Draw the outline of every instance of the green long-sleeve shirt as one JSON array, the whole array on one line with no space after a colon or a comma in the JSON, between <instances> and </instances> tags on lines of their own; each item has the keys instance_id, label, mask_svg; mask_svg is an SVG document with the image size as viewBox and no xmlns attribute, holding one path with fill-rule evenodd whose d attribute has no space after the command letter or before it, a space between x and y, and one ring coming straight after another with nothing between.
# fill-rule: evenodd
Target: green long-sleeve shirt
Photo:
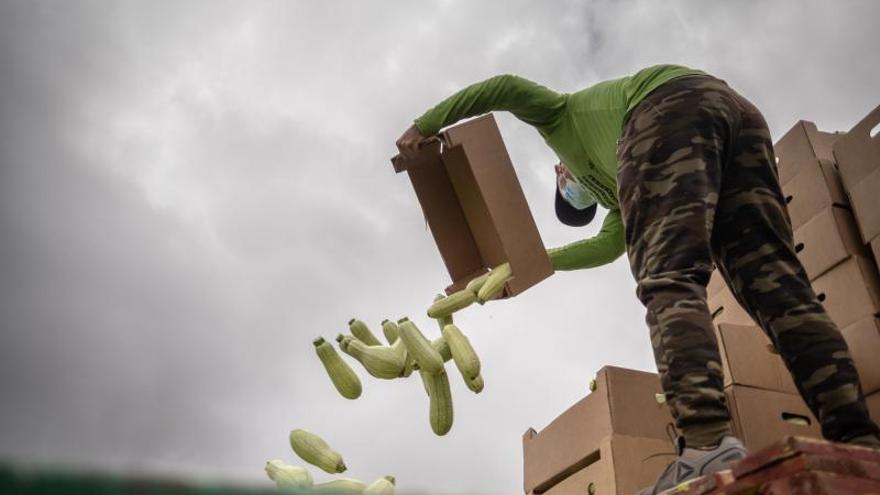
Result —
<instances>
[{"instance_id":1,"label":"green long-sleeve shirt","mask_svg":"<svg viewBox=\"0 0 880 495\"><path fill-rule=\"evenodd\" d=\"M469 86L446 99L415 120L416 126L424 136L434 135L444 127L463 119L496 110L510 111L519 119L536 128L545 141L581 184L589 190L600 205L609 210L600 231L595 237L548 250L555 270L570 270L599 266L615 260L625 251L623 229L617 194L617 147L626 115L650 92L665 82L677 77L703 72L677 65L659 65L644 69L631 76L605 81L573 93L558 93L531 81L512 75L497 76Z\"/></svg>"}]
</instances>

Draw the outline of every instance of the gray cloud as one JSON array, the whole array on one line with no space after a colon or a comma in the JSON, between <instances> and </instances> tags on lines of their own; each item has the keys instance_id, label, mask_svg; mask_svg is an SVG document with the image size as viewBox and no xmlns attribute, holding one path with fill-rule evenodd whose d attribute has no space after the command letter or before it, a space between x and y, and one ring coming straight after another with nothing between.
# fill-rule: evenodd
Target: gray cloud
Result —
<instances>
[{"instance_id":1,"label":"gray cloud","mask_svg":"<svg viewBox=\"0 0 880 495\"><path fill-rule=\"evenodd\" d=\"M294 460L285 442L288 429L301 426L319 432L345 453L352 476L371 479L392 472L406 491L508 493L521 489L521 434L529 425L539 428L584 394L591 376L604 363L653 370L647 332L625 259L590 272L560 273L516 299L467 311L458 320L484 358L486 391L475 397L455 380L456 423L450 436L436 439L427 427L427 403L417 380L385 383L367 379L362 400L346 402L330 387L310 347L314 335L334 336L353 315L375 324L385 317L418 316L447 278L406 177L393 175L389 162L394 140L415 115L465 84L499 73L518 73L565 92L654 63L679 62L708 70L727 80L763 109L777 137L799 118L814 120L822 129L846 129L876 104L880 67L868 62L877 7L871 2L755 2L744 4L693 2L499 2L471 3L449 0L434 3L292 2L4 2L0 7L0 360L0 458L27 465L68 464L128 472L165 473L263 483L262 462L275 456ZM555 246L596 232L559 227L552 216L552 156L535 132L506 115L499 115L502 130L546 244Z\"/></svg>"}]
</instances>

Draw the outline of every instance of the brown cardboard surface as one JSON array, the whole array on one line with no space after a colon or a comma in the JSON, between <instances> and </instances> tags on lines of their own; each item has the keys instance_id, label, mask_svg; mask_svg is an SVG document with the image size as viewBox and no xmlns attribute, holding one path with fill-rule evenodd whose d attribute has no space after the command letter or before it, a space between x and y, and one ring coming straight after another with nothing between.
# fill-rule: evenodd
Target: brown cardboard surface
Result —
<instances>
[{"instance_id":1,"label":"brown cardboard surface","mask_svg":"<svg viewBox=\"0 0 880 495\"><path fill-rule=\"evenodd\" d=\"M880 267L880 236L873 238L870 244L874 259L876 264Z\"/></svg>"},{"instance_id":2,"label":"brown cardboard surface","mask_svg":"<svg viewBox=\"0 0 880 495\"><path fill-rule=\"evenodd\" d=\"M738 303L730 290L725 288L713 296L708 298L707 303L709 310L715 324L728 323L742 325L755 325L754 321L742 307Z\"/></svg>"},{"instance_id":3,"label":"brown cardboard surface","mask_svg":"<svg viewBox=\"0 0 880 495\"><path fill-rule=\"evenodd\" d=\"M420 153L411 160L393 159L395 170L407 172L415 192L442 258L453 280L461 279L483 268L483 262L476 244L443 163L440 152L440 140L435 140L420 149Z\"/></svg>"},{"instance_id":4,"label":"brown cardboard surface","mask_svg":"<svg viewBox=\"0 0 880 495\"><path fill-rule=\"evenodd\" d=\"M707 285L707 297L711 297L727 287L726 283L721 275L720 271L717 269L713 270L713 271L709 281Z\"/></svg>"},{"instance_id":5,"label":"brown cardboard surface","mask_svg":"<svg viewBox=\"0 0 880 495\"><path fill-rule=\"evenodd\" d=\"M769 339L759 326L750 325L717 324L716 329L725 377L724 386L743 385L795 394L797 391L790 373L778 354L771 352Z\"/></svg>"},{"instance_id":6,"label":"brown cardboard surface","mask_svg":"<svg viewBox=\"0 0 880 495\"><path fill-rule=\"evenodd\" d=\"M838 131L832 132L817 131L812 137L811 142L816 158L835 162L836 160L833 153L833 145L846 133Z\"/></svg>"},{"instance_id":7,"label":"brown cardboard surface","mask_svg":"<svg viewBox=\"0 0 880 495\"><path fill-rule=\"evenodd\" d=\"M848 259L815 280L812 284L815 292L829 315L839 328L843 328L862 318L876 314L880 309L880 278L872 260L859 256L853 256Z\"/></svg>"},{"instance_id":8,"label":"brown cardboard surface","mask_svg":"<svg viewBox=\"0 0 880 495\"><path fill-rule=\"evenodd\" d=\"M866 397L866 401L868 410L871 417L876 423L880 424L880 392L876 392L867 396Z\"/></svg>"},{"instance_id":9,"label":"brown cardboard surface","mask_svg":"<svg viewBox=\"0 0 880 495\"><path fill-rule=\"evenodd\" d=\"M494 118L491 113L450 128L443 133L443 139L449 151L450 160L454 154L456 159L447 163L447 170L463 204L466 217L481 218L485 223L475 222L470 225L488 269L509 261L514 277L505 285L508 295L516 295L553 274L553 269ZM453 153L460 149L462 154Z\"/></svg>"},{"instance_id":10,"label":"brown cardboard surface","mask_svg":"<svg viewBox=\"0 0 880 495\"><path fill-rule=\"evenodd\" d=\"M877 203L878 191L880 191L880 168L878 168L848 190L849 195L856 221L862 238L866 244L872 239L880 235L880 207Z\"/></svg>"},{"instance_id":11,"label":"brown cardboard surface","mask_svg":"<svg viewBox=\"0 0 880 495\"><path fill-rule=\"evenodd\" d=\"M657 404L654 395L661 392L659 377L653 373L606 366L599 371L596 378L596 389L564 412L538 433L530 427L523 436L524 486L526 494L548 481L571 475L570 468L577 465L586 466L585 462L598 448L602 439L614 433L630 436L663 439L667 439L666 425L673 421L666 404Z\"/></svg>"},{"instance_id":12,"label":"brown cardboard surface","mask_svg":"<svg viewBox=\"0 0 880 495\"><path fill-rule=\"evenodd\" d=\"M819 131L813 122L805 121L798 121L774 146L774 150L777 157L777 162L780 184L784 184L795 176L800 166L818 158L833 161L832 146L841 134L823 132Z\"/></svg>"},{"instance_id":13,"label":"brown cardboard surface","mask_svg":"<svg viewBox=\"0 0 880 495\"><path fill-rule=\"evenodd\" d=\"M795 251L806 271L810 280L813 280L850 256L856 254L866 255L866 250L860 239L856 225L851 212L844 208L832 206L821 211L794 232Z\"/></svg>"},{"instance_id":14,"label":"brown cardboard surface","mask_svg":"<svg viewBox=\"0 0 880 495\"><path fill-rule=\"evenodd\" d=\"M440 140L427 141L415 158L409 159L399 156L392 159L395 171L408 173L443 260L452 280L447 292L457 291L473 278L504 262L510 262L513 277L505 286L504 297L520 293L553 273L552 266L541 239L493 116L488 114L452 127L443 132Z\"/></svg>"},{"instance_id":15,"label":"brown cardboard surface","mask_svg":"<svg viewBox=\"0 0 880 495\"><path fill-rule=\"evenodd\" d=\"M847 189L851 189L871 173L880 168L880 135L871 136L871 131L880 121L880 105L870 112L847 133L834 143L833 150L843 182Z\"/></svg>"},{"instance_id":16,"label":"brown cardboard surface","mask_svg":"<svg viewBox=\"0 0 880 495\"><path fill-rule=\"evenodd\" d=\"M755 451L772 443L787 435L821 438L821 426L806 406L800 395L736 385L724 388L732 418L734 432L750 451ZM809 420L809 426L802 426L785 420L793 418Z\"/></svg>"},{"instance_id":17,"label":"brown cardboard surface","mask_svg":"<svg viewBox=\"0 0 880 495\"><path fill-rule=\"evenodd\" d=\"M525 492L530 495L545 493L549 495L580 495L588 493L592 486L594 493L613 493L611 488L614 484L613 467L611 462L606 456L602 456L602 448L597 448L595 452L583 461L584 467L577 469L581 464L572 466L573 474L567 472L554 479L549 480L541 485Z\"/></svg>"},{"instance_id":18,"label":"brown cardboard surface","mask_svg":"<svg viewBox=\"0 0 880 495\"><path fill-rule=\"evenodd\" d=\"M860 320L840 330L848 345L860 378L863 393L870 394L880 389L880 359L877 358L880 351L880 320L872 316Z\"/></svg>"},{"instance_id":19,"label":"brown cardboard surface","mask_svg":"<svg viewBox=\"0 0 880 495\"><path fill-rule=\"evenodd\" d=\"M833 205L849 206L848 200L845 193L838 173L832 162L827 160L814 160L802 164L794 177L781 187L785 198L793 229L797 229L822 210Z\"/></svg>"},{"instance_id":20,"label":"brown cardboard surface","mask_svg":"<svg viewBox=\"0 0 880 495\"><path fill-rule=\"evenodd\" d=\"M594 456L590 458L590 463L562 481L547 488L539 487L534 493L545 493L549 495L582 495L590 493L616 495L631 495L639 489L653 484L659 475L674 458L673 447L670 441L650 438L634 437L623 435L612 435L602 440Z\"/></svg>"}]
</instances>

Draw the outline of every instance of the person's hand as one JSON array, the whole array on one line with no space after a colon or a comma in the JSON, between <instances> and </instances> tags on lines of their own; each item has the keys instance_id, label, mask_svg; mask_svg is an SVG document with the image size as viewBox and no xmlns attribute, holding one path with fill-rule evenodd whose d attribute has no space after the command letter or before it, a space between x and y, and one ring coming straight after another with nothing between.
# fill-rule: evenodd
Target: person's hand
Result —
<instances>
[{"instance_id":1,"label":"person's hand","mask_svg":"<svg viewBox=\"0 0 880 495\"><path fill-rule=\"evenodd\" d=\"M560 162L554 167L556 170L556 183L560 190L565 188L565 181L573 181L575 177L572 177L571 172L566 166Z\"/></svg>"},{"instance_id":2,"label":"person's hand","mask_svg":"<svg viewBox=\"0 0 880 495\"><path fill-rule=\"evenodd\" d=\"M396 142L398 148L402 155L407 158L412 158L418 151L420 143L426 138L424 137L416 126L412 125L404 132Z\"/></svg>"}]
</instances>

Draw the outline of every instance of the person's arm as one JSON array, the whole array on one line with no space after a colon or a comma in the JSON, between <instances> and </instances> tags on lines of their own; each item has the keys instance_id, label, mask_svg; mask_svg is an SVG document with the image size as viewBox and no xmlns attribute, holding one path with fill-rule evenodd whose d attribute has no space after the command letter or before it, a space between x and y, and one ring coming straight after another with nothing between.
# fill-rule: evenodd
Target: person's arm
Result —
<instances>
[{"instance_id":1,"label":"person's arm","mask_svg":"<svg viewBox=\"0 0 880 495\"><path fill-rule=\"evenodd\" d=\"M509 111L521 120L533 126L541 128L555 125L565 105L565 96L533 82L514 75L500 75L471 85L449 97L416 119L414 123L423 136L431 136L438 133L443 128L466 118L496 110Z\"/></svg>"},{"instance_id":2,"label":"person's arm","mask_svg":"<svg viewBox=\"0 0 880 495\"><path fill-rule=\"evenodd\" d=\"M613 209L606 215L601 230L595 237L575 242L561 247L548 249L547 252L555 270L574 270L599 266L612 262L625 252L624 231L619 209Z\"/></svg>"}]
</instances>

